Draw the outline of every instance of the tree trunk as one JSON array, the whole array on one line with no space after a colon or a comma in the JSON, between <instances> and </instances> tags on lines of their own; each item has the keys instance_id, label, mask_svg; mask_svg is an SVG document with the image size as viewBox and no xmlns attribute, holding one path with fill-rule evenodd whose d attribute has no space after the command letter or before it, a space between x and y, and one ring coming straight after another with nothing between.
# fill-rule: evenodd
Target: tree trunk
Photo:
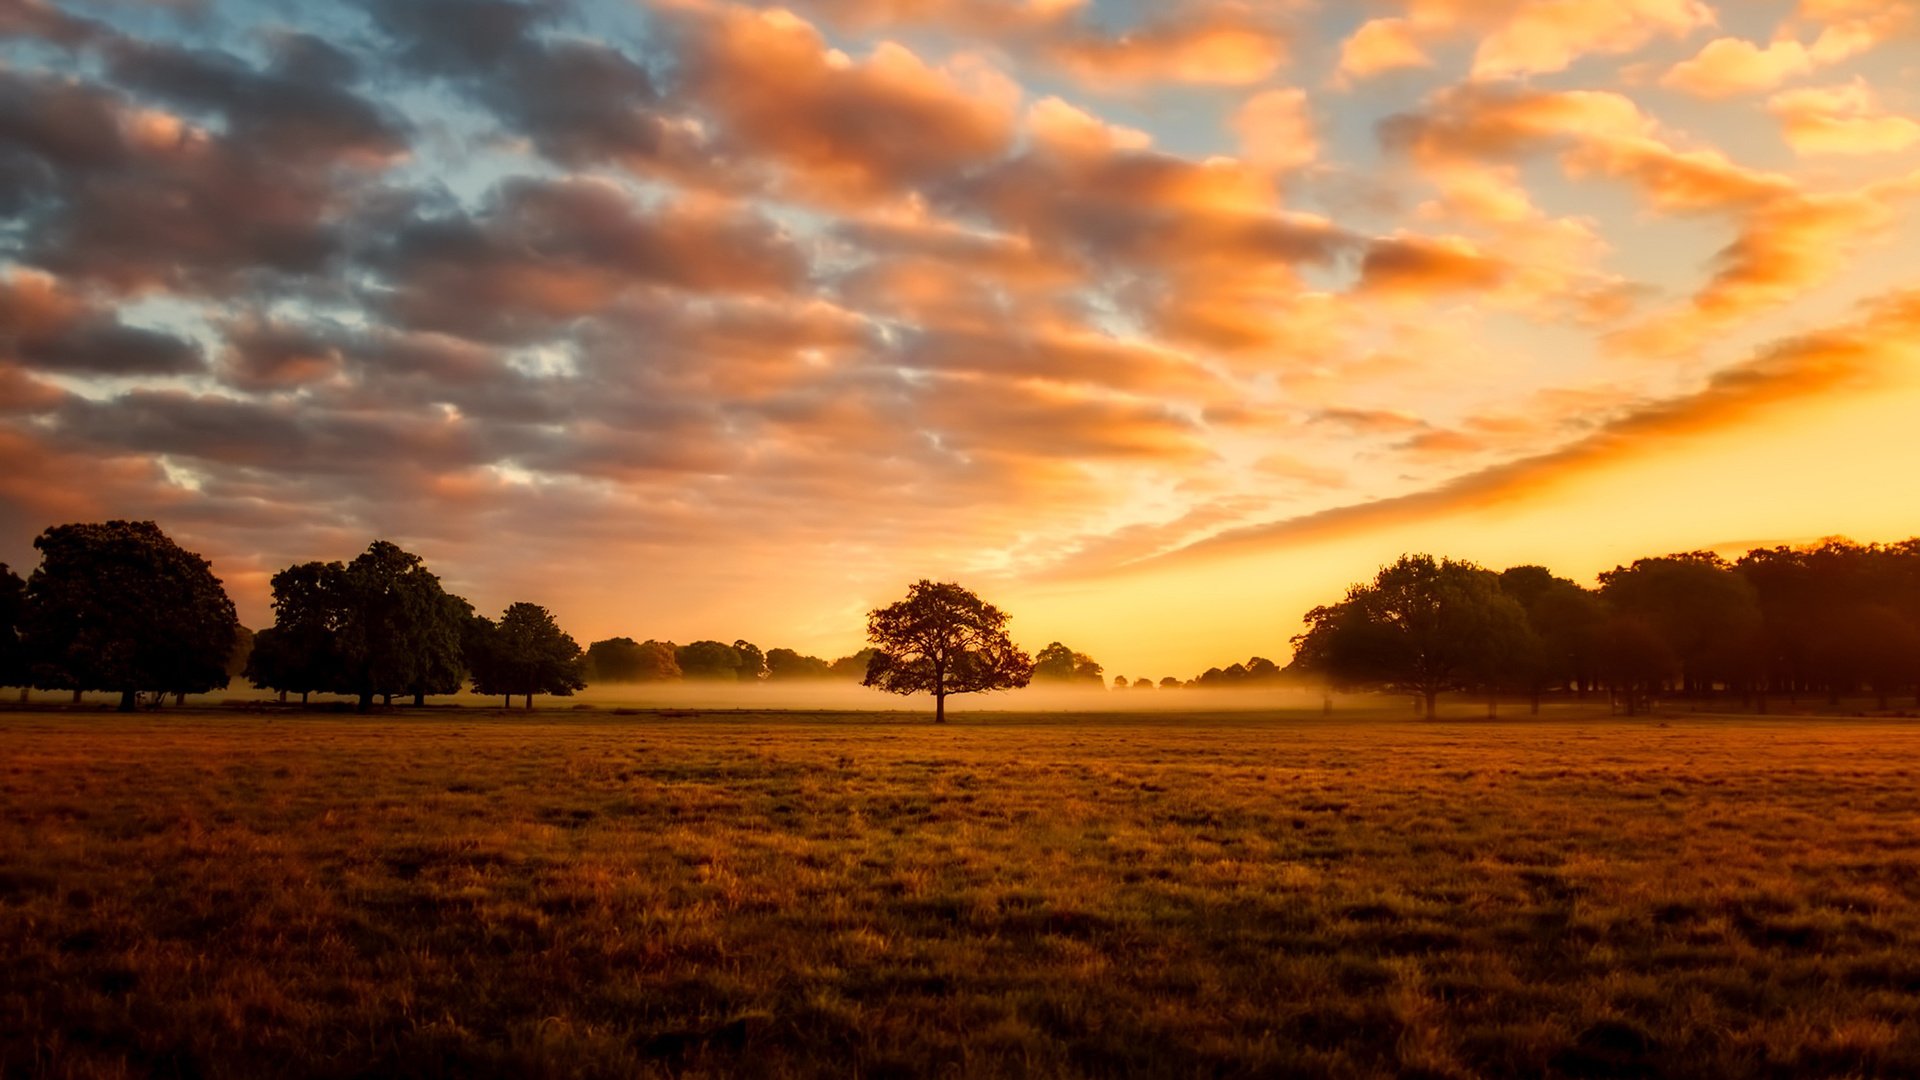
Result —
<instances>
[{"instance_id":1,"label":"tree trunk","mask_svg":"<svg viewBox=\"0 0 1920 1080\"><path fill-rule=\"evenodd\" d=\"M182 692L176 692L174 702L176 707L183 707L185 703L186 694Z\"/></svg>"},{"instance_id":2,"label":"tree trunk","mask_svg":"<svg viewBox=\"0 0 1920 1080\"><path fill-rule=\"evenodd\" d=\"M1323 694L1323 715L1332 715L1333 711L1333 698L1331 693Z\"/></svg>"},{"instance_id":3,"label":"tree trunk","mask_svg":"<svg viewBox=\"0 0 1920 1080\"><path fill-rule=\"evenodd\" d=\"M1430 720L1434 719L1436 713L1438 690L1427 690L1424 694L1425 717Z\"/></svg>"},{"instance_id":4,"label":"tree trunk","mask_svg":"<svg viewBox=\"0 0 1920 1080\"><path fill-rule=\"evenodd\" d=\"M935 720L936 724L945 724L944 709L944 701L945 693L942 691L936 691L936 716Z\"/></svg>"},{"instance_id":5,"label":"tree trunk","mask_svg":"<svg viewBox=\"0 0 1920 1080\"><path fill-rule=\"evenodd\" d=\"M117 711L124 712L132 712L136 710L137 692L132 690L124 690Z\"/></svg>"},{"instance_id":6,"label":"tree trunk","mask_svg":"<svg viewBox=\"0 0 1920 1080\"><path fill-rule=\"evenodd\" d=\"M278 692L278 702L282 704L286 703L289 692L283 689ZM303 704L304 702L304 694L303 696Z\"/></svg>"},{"instance_id":7,"label":"tree trunk","mask_svg":"<svg viewBox=\"0 0 1920 1080\"><path fill-rule=\"evenodd\" d=\"M304 708L308 706L310 702L310 691L304 690L303 689L301 703Z\"/></svg>"},{"instance_id":8,"label":"tree trunk","mask_svg":"<svg viewBox=\"0 0 1920 1080\"><path fill-rule=\"evenodd\" d=\"M358 703L358 712L363 714L370 713L374 694L370 691L363 691L359 694Z\"/></svg>"},{"instance_id":9,"label":"tree trunk","mask_svg":"<svg viewBox=\"0 0 1920 1080\"><path fill-rule=\"evenodd\" d=\"M393 694L387 693L382 696L382 703L383 707L391 707Z\"/></svg>"},{"instance_id":10,"label":"tree trunk","mask_svg":"<svg viewBox=\"0 0 1920 1080\"><path fill-rule=\"evenodd\" d=\"M512 698L511 694L505 694L503 697L503 708L507 709L511 709L512 705Z\"/></svg>"},{"instance_id":11,"label":"tree trunk","mask_svg":"<svg viewBox=\"0 0 1920 1080\"><path fill-rule=\"evenodd\" d=\"M30 689L24 686L19 689L19 702L24 704L28 702Z\"/></svg>"},{"instance_id":12,"label":"tree trunk","mask_svg":"<svg viewBox=\"0 0 1920 1080\"><path fill-rule=\"evenodd\" d=\"M524 708L530 711L533 707L533 699L534 695L531 693L525 694L525 701Z\"/></svg>"},{"instance_id":13,"label":"tree trunk","mask_svg":"<svg viewBox=\"0 0 1920 1080\"><path fill-rule=\"evenodd\" d=\"M415 708L424 707L424 698L425 696L423 692L415 692L413 704Z\"/></svg>"},{"instance_id":14,"label":"tree trunk","mask_svg":"<svg viewBox=\"0 0 1920 1080\"><path fill-rule=\"evenodd\" d=\"M76 705L81 703L82 699L82 690L75 688L71 694L71 703Z\"/></svg>"}]
</instances>

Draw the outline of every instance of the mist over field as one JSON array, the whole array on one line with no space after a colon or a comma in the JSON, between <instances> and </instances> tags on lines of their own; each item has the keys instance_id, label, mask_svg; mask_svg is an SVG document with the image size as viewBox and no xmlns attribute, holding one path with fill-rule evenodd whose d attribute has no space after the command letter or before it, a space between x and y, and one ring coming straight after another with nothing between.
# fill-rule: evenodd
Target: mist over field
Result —
<instances>
[{"instance_id":1,"label":"mist over field","mask_svg":"<svg viewBox=\"0 0 1920 1080\"><path fill-rule=\"evenodd\" d=\"M842 682L738 683L677 681L627 684L596 683L568 697L540 696L536 703L540 710L594 709L885 712L931 713L925 695L903 696ZM1274 687L1218 689L1197 687L1116 691L1093 688L1030 686L1014 690L950 697L948 714L989 713L1190 713L1236 711L1298 711L1323 708L1324 695L1307 689ZM228 690L187 697L191 706L272 704L279 695L237 682ZM464 692L430 699L427 715L450 709L502 709L502 699ZM1335 711L1395 709L1402 699L1370 694L1333 696ZM352 708L352 698L318 693L311 698L315 708ZM68 694L36 693L36 701L66 702ZM398 697L387 715L405 716L410 710ZM106 702L106 695L88 695L87 701ZM522 700L516 698L511 709L521 711Z\"/></svg>"}]
</instances>

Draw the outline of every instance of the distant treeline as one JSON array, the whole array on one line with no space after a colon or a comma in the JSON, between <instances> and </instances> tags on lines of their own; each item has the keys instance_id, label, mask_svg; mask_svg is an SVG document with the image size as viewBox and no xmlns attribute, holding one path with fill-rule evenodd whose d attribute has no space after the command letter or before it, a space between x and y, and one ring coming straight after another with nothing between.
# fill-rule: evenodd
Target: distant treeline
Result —
<instances>
[{"instance_id":1,"label":"distant treeline","mask_svg":"<svg viewBox=\"0 0 1920 1080\"><path fill-rule=\"evenodd\" d=\"M1660 695L1737 697L1765 710L1768 696L1839 698L1864 692L1878 696L1883 709L1894 694L1920 693L1920 540L1866 546L1835 538L1815 546L1755 549L1733 562L1707 550L1642 559L1599 575L1599 589L1588 589L1535 565L1492 572L1466 562L1405 555L1370 582L1351 586L1343 600L1308 612L1288 675L1319 680L1334 689L1385 689L1414 695L1430 712L1441 691L1484 692L1491 706L1501 693L1526 692L1537 707L1541 694L1608 692L1632 714Z\"/></svg>"},{"instance_id":2,"label":"distant treeline","mask_svg":"<svg viewBox=\"0 0 1920 1080\"><path fill-rule=\"evenodd\" d=\"M1259 655L1185 679L1112 678L1114 690L1298 686L1410 694L1429 711L1444 691L1529 695L1608 693L1634 713L1658 695L1734 695L1764 706L1768 695L1809 696L1920 694L1920 539L1885 546L1834 539L1812 547L1755 549L1733 563L1709 551L1646 558L1601 574L1595 590L1530 565L1500 571L1425 555L1405 556L1332 604L1311 609L1286 669ZM203 557L180 549L151 521L53 526L33 542L43 560L26 581L0 564L0 684L47 690L115 692L130 709L141 694L182 695L225 687L234 675L282 695L341 694L361 704L473 691L506 699L569 694L591 683L866 681L889 663L872 647L831 661L782 647L764 651L747 640L672 642L613 636L582 649L540 605L517 601L492 620L443 587L418 556L380 540L348 562L307 562L285 568L271 578L275 623L254 635L238 624L231 601ZM1019 664L1034 684L1094 689L1109 685L1098 661L1057 641Z\"/></svg>"}]
</instances>

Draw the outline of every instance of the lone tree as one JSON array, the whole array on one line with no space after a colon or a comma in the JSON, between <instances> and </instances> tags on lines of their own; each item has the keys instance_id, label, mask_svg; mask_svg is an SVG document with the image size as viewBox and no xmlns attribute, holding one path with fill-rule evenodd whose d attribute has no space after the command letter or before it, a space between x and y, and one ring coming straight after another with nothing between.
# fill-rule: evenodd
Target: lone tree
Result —
<instances>
[{"instance_id":1,"label":"lone tree","mask_svg":"<svg viewBox=\"0 0 1920 1080\"><path fill-rule=\"evenodd\" d=\"M509 606L497 623L481 633L473 670L475 692L503 697L508 708L514 695L525 695L525 708L531 709L534 694L565 696L585 687L585 655L574 639L560 629L546 608L522 601Z\"/></svg>"},{"instance_id":2,"label":"lone tree","mask_svg":"<svg viewBox=\"0 0 1920 1080\"><path fill-rule=\"evenodd\" d=\"M944 700L950 694L1017 688L1028 685L1034 664L1012 641L1005 630L1009 616L959 585L921 580L911 586L906 599L869 613L868 638L878 651L870 658L863 684L896 694L932 693L936 702L936 723L944 723Z\"/></svg>"},{"instance_id":3,"label":"lone tree","mask_svg":"<svg viewBox=\"0 0 1920 1080\"><path fill-rule=\"evenodd\" d=\"M228 685L227 664L239 628L234 606L205 558L180 548L153 523L116 520L100 524L71 524L50 528L33 542L43 561L29 578L22 622L27 646L35 665L77 691L119 691L121 711L132 711L140 691L181 694L205 692Z\"/></svg>"}]
</instances>

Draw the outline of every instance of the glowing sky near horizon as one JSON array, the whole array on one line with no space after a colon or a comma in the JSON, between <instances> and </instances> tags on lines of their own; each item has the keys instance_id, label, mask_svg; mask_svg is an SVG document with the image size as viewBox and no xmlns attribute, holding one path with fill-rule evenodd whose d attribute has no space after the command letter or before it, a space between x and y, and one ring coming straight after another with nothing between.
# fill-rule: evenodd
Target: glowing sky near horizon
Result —
<instances>
[{"instance_id":1,"label":"glowing sky near horizon","mask_svg":"<svg viewBox=\"0 0 1920 1080\"><path fill-rule=\"evenodd\" d=\"M1256 653L1283 660L1301 613L1405 550L1548 567L1580 580L1639 554L1920 533L1920 0L1428 0L1130 3L1101 0L573 0L368 0L359 4L0 0L0 559L25 571L39 529L70 519L150 518L215 563L250 626L268 623L266 578L295 560L350 557L378 536L412 549L484 611L525 599L551 607L576 637L745 638L832 657L859 647L864 613L921 576L964 581L1010 611L1023 644L1063 640L1131 677L1185 676Z\"/></svg>"}]
</instances>

